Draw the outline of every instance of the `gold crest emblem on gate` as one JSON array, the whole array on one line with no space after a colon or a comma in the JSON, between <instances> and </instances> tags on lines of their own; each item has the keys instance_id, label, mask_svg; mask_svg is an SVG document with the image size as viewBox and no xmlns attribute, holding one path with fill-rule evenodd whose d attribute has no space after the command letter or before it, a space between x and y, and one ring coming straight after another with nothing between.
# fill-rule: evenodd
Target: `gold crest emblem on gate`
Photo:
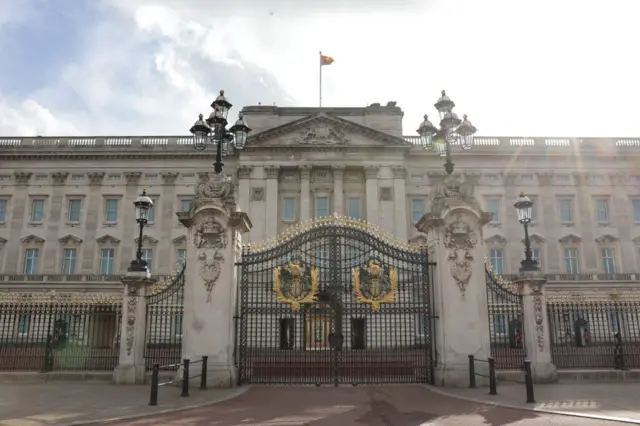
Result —
<instances>
[{"instance_id":1,"label":"gold crest emblem on gate","mask_svg":"<svg viewBox=\"0 0 640 426\"><path fill-rule=\"evenodd\" d=\"M358 303L365 303L371 305L371 309L375 312L379 311L382 303L394 303L398 286L398 276L396 268L382 266L378 260L371 260L367 267L362 266L358 268L354 268L352 272L353 280L353 291Z\"/></svg>"},{"instance_id":2,"label":"gold crest emblem on gate","mask_svg":"<svg viewBox=\"0 0 640 426\"><path fill-rule=\"evenodd\" d=\"M289 304L293 311L299 311L301 304L315 303L319 289L319 269L315 267L302 266L297 260L285 265L275 268L273 290L277 297L279 302Z\"/></svg>"}]
</instances>

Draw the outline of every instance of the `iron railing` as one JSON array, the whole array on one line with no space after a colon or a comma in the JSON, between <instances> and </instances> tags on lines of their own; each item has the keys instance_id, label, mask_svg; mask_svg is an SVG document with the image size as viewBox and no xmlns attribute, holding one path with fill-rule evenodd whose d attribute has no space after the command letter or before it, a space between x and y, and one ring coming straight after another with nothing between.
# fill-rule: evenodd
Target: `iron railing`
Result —
<instances>
[{"instance_id":1,"label":"iron railing","mask_svg":"<svg viewBox=\"0 0 640 426\"><path fill-rule=\"evenodd\" d=\"M584 369L607 368L623 369L640 367L640 300L637 295L630 294L610 297L606 296L551 296L547 301L552 362L559 368L569 369L574 368Z\"/></svg>"},{"instance_id":2,"label":"iron railing","mask_svg":"<svg viewBox=\"0 0 640 426\"><path fill-rule=\"evenodd\" d=\"M68 294L60 295L53 292L46 293L11 293L0 295L0 371L112 371L118 363L119 353L122 295L76 294Z\"/></svg>"},{"instance_id":3,"label":"iron railing","mask_svg":"<svg viewBox=\"0 0 640 426\"><path fill-rule=\"evenodd\" d=\"M507 283L498 277L491 269L490 265L486 267L486 286L488 309L491 355L495 360L497 370L522 370L526 354L523 323L523 297L513 289L508 288Z\"/></svg>"},{"instance_id":4,"label":"iron railing","mask_svg":"<svg viewBox=\"0 0 640 426\"><path fill-rule=\"evenodd\" d=\"M184 307L184 290L186 263L184 263L179 273L166 285L159 285L152 289L149 295L145 296L146 306L146 342L144 355L146 370L152 370L154 364L165 365L179 364L181 359Z\"/></svg>"}]
</instances>

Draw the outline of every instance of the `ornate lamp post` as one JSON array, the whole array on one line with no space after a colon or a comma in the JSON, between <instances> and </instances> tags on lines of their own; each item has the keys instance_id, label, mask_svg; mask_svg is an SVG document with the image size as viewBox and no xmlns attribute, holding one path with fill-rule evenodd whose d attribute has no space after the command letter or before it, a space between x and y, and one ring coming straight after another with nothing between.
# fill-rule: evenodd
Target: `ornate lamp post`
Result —
<instances>
[{"instance_id":1,"label":"ornate lamp post","mask_svg":"<svg viewBox=\"0 0 640 426\"><path fill-rule=\"evenodd\" d=\"M525 258L521 263L520 272L533 271L538 271L538 264L536 260L532 258L532 253L528 230L528 227L532 220L533 202L522 192L521 192L514 206L517 210L518 220L524 226L525 238Z\"/></svg>"},{"instance_id":2,"label":"ornate lamp post","mask_svg":"<svg viewBox=\"0 0 640 426\"><path fill-rule=\"evenodd\" d=\"M440 118L440 128L435 127L428 119L428 115L424 115L424 120L419 127L417 131L421 138L421 145L426 149L435 149L439 156L446 157L444 168L448 175L452 174L454 170L454 164L451 159L451 145L460 146L465 150L473 148L474 136L478 129L467 120L467 115L463 115L463 120L460 120L458 116L453 111L455 104L446 94L444 89L441 96L434 106L438 111Z\"/></svg>"},{"instance_id":3,"label":"ornate lamp post","mask_svg":"<svg viewBox=\"0 0 640 426\"><path fill-rule=\"evenodd\" d=\"M228 101L224 95L224 90L221 90L219 95L211 105L213 111L207 119L203 121L203 115L199 114L199 118L191 128L190 131L193 135L194 148L198 150L205 150L208 141L216 147L216 158L213 164L215 173L217 174L221 173L223 168L222 157L228 155L232 154L234 150L243 150L248 136L251 130L244 121L242 112L239 113L238 119L230 129L226 130L228 113L232 106Z\"/></svg>"},{"instance_id":4,"label":"ornate lamp post","mask_svg":"<svg viewBox=\"0 0 640 426\"><path fill-rule=\"evenodd\" d=\"M154 202L148 197L144 189L142 193L134 202L136 214L136 221L139 226L139 235L137 248L136 259L132 261L129 270L132 271L147 271L147 262L142 259L142 249L143 229L149 219L149 214Z\"/></svg>"}]
</instances>

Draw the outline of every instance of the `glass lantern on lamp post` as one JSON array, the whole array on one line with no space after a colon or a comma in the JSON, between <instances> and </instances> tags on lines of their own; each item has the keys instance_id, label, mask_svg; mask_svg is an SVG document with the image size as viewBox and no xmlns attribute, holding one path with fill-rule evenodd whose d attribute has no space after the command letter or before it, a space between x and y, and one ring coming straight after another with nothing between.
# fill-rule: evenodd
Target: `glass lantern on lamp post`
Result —
<instances>
[{"instance_id":1,"label":"glass lantern on lamp post","mask_svg":"<svg viewBox=\"0 0 640 426\"><path fill-rule=\"evenodd\" d=\"M142 259L142 247L143 231L144 227L148 222L151 209L153 206L153 201L147 195L144 189L142 193L134 202L136 217L136 221L139 226L139 235L136 255L136 259L132 261L129 270L132 271L147 271L147 262Z\"/></svg>"},{"instance_id":2,"label":"glass lantern on lamp post","mask_svg":"<svg viewBox=\"0 0 640 426\"><path fill-rule=\"evenodd\" d=\"M440 128L433 125L429 120L427 115L424 115L424 120L420 125L417 132L420 136L421 145L425 149L434 149L439 156L446 158L444 167L448 175L452 174L454 170L454 164L451 158L451 145L459 146L464 150L470 150L473 146L475 134L478 130L468 119L465 114L462 121L453 111L455 104L446 94L443 89L441 96L434 106L439 113L440 121Z\"/></svg>"},{"instance_id":3,"label":"glass lantern on lamp post","mask_svg":"<svg viewBox=\"0 0 640 426\"><path fill-rule=\"evenodd\" d=\"M202 113L190 130L193 136L193 140L194 148L198 150L205 150L208 141L216 147L216 158L214 164L214 172L217 174L221 173L223 168L222 157L232 154L236 150L240 150L244 149L248 135L251 131L244 120L242 112L239 113L238 119L230 129L225 129L228 123L227 117L232 105L226 98L222 89L219 95L211 105L213 111L207 119L203 119Z\"/></svg>"},{"instance_id":4,"label":"glass lantern on lamp post","mask_svg":"<svg viewBox=\"0 0 640 426\"><path fill-rule=\"evenodd\" d=\"M524 193L520 193L519 197L514 205L517 211L518 221L524 226L525 238L525 258L521 263L520 271L522 272L533 271L539 270L537 261L532 257L532 253L528 230L529 225L532 221L533 207L533 203Z\"/></svg>"}]
</instances>

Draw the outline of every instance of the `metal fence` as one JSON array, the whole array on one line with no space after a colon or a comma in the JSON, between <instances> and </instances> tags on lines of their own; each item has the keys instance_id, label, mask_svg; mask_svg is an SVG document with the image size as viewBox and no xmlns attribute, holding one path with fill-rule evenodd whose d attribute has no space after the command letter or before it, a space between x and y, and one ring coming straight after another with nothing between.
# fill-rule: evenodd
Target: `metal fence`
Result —
<instances>
[{"instance_id":1,"label":"metal fence","mask_svg":"<svg viewBox=\"0 0 640 426\"><path fill-rule=\"evenodd\" d=\"M173 365L178 364L182 361L181 357L184 307L183 309L185 275L186 263L178 274L168 283L155 286L145 298L146 302L146 342L144 355L146 370L152 370L154 364L167 365Z\"/></svg>"},{"instance_id":2,"label":"metal fence","mask_svg":"<svg viewBox=\"0 0 640 426\"><path fill-rule=\"evenodd\" d=\"M492 271L490 263L486 269L486 286L488 309L491 355L495 360L496 368L500 370L522 370L526 356L523 323L523 300L521 295Z\"/></svg>"},{"instance_id":3,"label":"metal fence","mask_svg":"<svg viewBox=\"0 0 640 426\"><path fill-rule=\"evenodd\" d=\"M112 371L118 363L119 353L122 295L78 294L69 294L59 295L54 292L44 293L8 293L0 296L0 371Z\"/></svg>"},{"instance_id":4,"label":"metal fence","mask_svg":"<svg viewBox=\"0 0 640 426\"><path fill-rule=\"evenodd\" d=\"M623 369L640 367L640 297L632 294L605 296L551 296L547 301L552 359L557 368L577 368L581 369L598 368L610 368Z\"/></svg>"}]
</instances>

